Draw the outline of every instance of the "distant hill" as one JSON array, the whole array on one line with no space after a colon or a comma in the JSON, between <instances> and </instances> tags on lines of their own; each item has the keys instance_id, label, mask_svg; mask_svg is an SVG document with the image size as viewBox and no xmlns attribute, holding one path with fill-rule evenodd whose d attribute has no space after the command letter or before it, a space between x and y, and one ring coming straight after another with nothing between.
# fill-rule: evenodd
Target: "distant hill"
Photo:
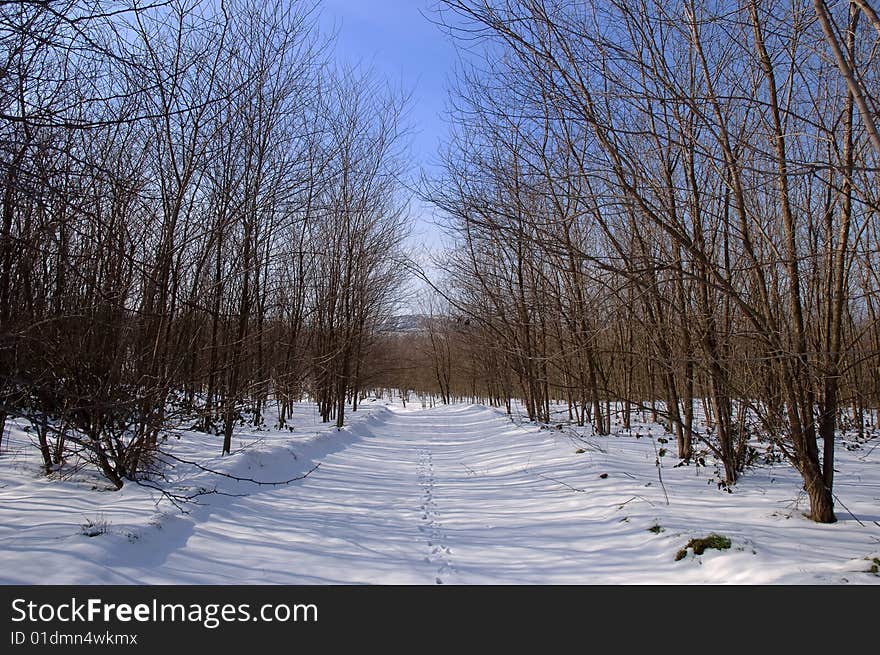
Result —
<instances>
[{"instance_id":1,"label":"distant hill","mask_svg":"<svg viewBox=\"0 0 880 655\"><path fill-rule=\"evenodd\" d=\"M418 332L423 330L423 322L426 317L424 314L404 314L390 317L381 329L382 332L399 333L411 333Z\"/></svg>"}]
</instances>

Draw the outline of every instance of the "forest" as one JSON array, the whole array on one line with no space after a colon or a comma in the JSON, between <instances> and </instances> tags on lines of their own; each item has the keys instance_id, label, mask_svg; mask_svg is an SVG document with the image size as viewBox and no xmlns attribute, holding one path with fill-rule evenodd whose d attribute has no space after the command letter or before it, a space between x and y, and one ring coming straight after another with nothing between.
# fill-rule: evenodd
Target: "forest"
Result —
<instances>
[{"instance_id":1,"label":"forest","mask_svg":"<svg viewBox=\"0 0 880 655\"><path fill-rule=\"evenodd\" d=\"M532 420L549 422L553 403L566 402L570 419L609 435L613 415L627 428L634 411L647 407L676 436L678 457L689 461L698 442L722 462L726 484L735 484L747 462L749 441L757 437L775 446L801 474L815 522L834 522L835 435L842 429L876 428L880 374L878 173L878 15L867 2L576 2L544 1L442 2L447 29L484 54L459 75L452 105L453 137L444 152L444 176L427 184L426 195L441 209L456 240L444 263L440 297L448 310L433 318L423 350L435 376L422 383L441 395L470 394L502 406L519 397ZM706 418L706 426L697 426L695 412Z\"/></svg>"},{"instance_id":2,"label":"forest","mask_svg":"<svg viewBox=\"0 0 880 655\"><path fill-rule=\"evenodd\" d=\"M877 427L880 392L880 258L878 14L868 1L440 0L431 19L465 53L451 83L440 172L414 176L407 150L407 95L365 69L338 63L329 36L317 29L317 3L251 0L138 2L24 0L0 3L0 436L13 420L29 424L47 476L77 457L88 462L116 487L155 474L163 433L182 427L217 436L217 450L228 454L239 425L262 426L270 403L281 429L301 399L317 403L322 420L341 427L369 394L385 388L420 394L443 406L463 399L506 409L521 403L530 421L549 424L553 407L564 404L570 422L603 437L645 411L674 435L677 458L687 464L704 447L719 463L730 487L743 476L754 440L771 445L800 473L814 522L835 522L835 451L842 429L863 436ZM406 242L415 197L433 207L452 244L433 258L434 275L421 271ZM421 279L419 327L408 331L390 330L404 287Z\"/></svg>"},{"instance_id":3,"label":"forest","mask_svg":"<svg viewBox=\"0 0 880 655\"><path fill-rule=\"evenodd\" d=\"M118 8L118 3L73 0L63 3L3 3L3 84L2 95L3 217L0 319L2 378L0 425L10 416L23 416L34 424L46 472L61 464L70 450L82 452L116 485L148 473L159 433L184 418L223 436L222 452L229 452L234 427L243 420L259 426L269 397L280 403L280 428L291 404L307 392L319 402L324 420L343 424L347 398L359 396L361 369L377 325L387 316L406 256L401 246L408 214L400 183L403 97L361 71L334 64L328 57L326 40L316 32L314 5L246 0L221 3L167 2Z\"/></svg>"}]
</instances>

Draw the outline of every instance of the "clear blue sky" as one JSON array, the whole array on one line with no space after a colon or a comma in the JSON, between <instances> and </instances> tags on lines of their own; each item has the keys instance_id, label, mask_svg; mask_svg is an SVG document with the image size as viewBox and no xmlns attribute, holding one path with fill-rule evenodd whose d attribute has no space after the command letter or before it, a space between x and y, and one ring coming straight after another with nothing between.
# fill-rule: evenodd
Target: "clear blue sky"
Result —
<instances>
[{"instance_id":1,"label":"clear blue sky","mask_svg":"<svg viewBox=\"0 0 880 655\"><path fill-rule=\"evenodd\" d=\"M324 31L334 30L337 34L336 53L343 61L362 64L388 80L392 85L413 93L409 117L413 128L412 149L416 165L430 169L437 161L438 144L445 138L446 127L442 114L446 105L447 80L452 74L457 56L450 39L427 17L435 17L431 9L436 0L323 0L321 22ZM439 232L432 225L428 209L416 204L413 209L417 219L414 246L423 242L430 246L438 246Z\"/></svg>"}]
</instances>

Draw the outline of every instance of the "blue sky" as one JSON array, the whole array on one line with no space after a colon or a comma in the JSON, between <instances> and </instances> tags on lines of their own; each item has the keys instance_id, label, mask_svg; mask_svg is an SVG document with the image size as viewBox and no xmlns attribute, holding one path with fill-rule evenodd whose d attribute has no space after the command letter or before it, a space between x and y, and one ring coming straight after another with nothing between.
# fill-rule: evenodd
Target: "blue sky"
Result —
<instances>
[{"instance_id":1,"label":"blue sky","mask_svg":"<svg viewBox=\"0 0 880 655\"><path fill-rule=\"evenodd\" d=\"M436 164L438 145L447 132L442 116L446 103L447 80L452 74L457 57L454 47L446 35L426 18L434 15L431 9L436 0L323 0L321 24L324 30L335 29L337 34L336 53L344 61L361 64L374 70L376 74L389 80L392 85L413 93L409 117L413 128L412 149L416 165L429 168ZM414 246L424 241L429 246L437 245L439 231L431 225L431 218L427 209L418 205L413 208L417 218Z\"/></svg>"}]
</instances>

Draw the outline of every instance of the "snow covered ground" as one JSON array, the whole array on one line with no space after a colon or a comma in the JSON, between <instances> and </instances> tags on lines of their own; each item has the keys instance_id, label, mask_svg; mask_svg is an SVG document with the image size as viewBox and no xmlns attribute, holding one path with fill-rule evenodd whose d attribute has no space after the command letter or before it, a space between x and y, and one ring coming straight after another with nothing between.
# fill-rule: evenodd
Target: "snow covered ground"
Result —
<instances>
[{"instance_id":1,"label":"snow covered ground","mask_svg":"<svg viewBox=\"0 0 880 655\"><path fill-rule=\"evenodd\" d=\"M868 569L880 553L880 440L840 445L836 483L838 524L818 526L802 516L807 507L797 474L785 463L751 468L731 494L718 487L714 466L674 468L674 447L661 461L662 486L655 463L663 431L655 426L634 428L632 433L600 439L514 421L496 410L470 404L426 409L378 401L365 404L343 431L319 425L314 406L300 405L293 432L273 430L239 433L234 455L221 459L219 438L187 432L171 451L183 459L198 459L203 465L260 481L281 481L321 466L304 479L285 485L259 485L214 476L189 465L179 465L164 484L177 492L212 491L182 513L155 490L130 483L118 493L82 479L52 480L41 477L29 434L14 426L0 461L0 584L269 584L379 583L383 584L598 583L880 583ZM689 539L713 533L730 538L732 548L673 560Z\"/></svg>"}]
</instances>

